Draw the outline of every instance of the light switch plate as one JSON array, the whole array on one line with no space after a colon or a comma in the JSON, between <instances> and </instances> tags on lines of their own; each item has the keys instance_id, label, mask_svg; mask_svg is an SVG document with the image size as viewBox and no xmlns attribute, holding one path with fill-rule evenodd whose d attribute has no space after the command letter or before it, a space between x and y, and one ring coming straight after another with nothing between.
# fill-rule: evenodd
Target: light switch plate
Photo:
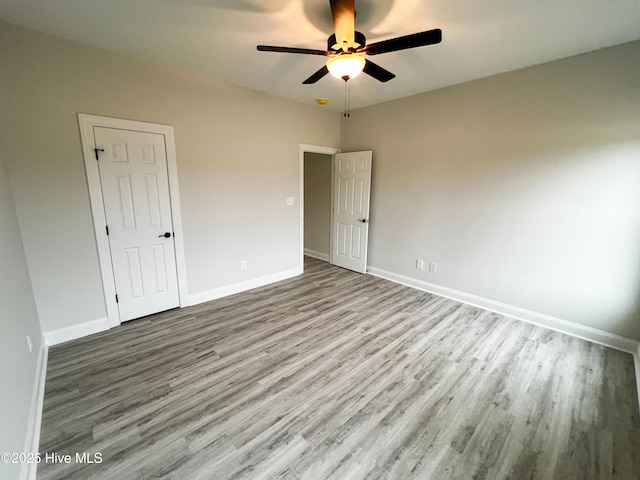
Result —
<instances>
[{"instance_id":1,"label":"light switch plate","mask_svg":"<svg viewBox=\"0 0 640 480\"><path fill-rule=\"evenodd\" d=\"M294 204L294 197L286 197L286 205L289 206L293 206Z\"/></svg>"}]
</instances>

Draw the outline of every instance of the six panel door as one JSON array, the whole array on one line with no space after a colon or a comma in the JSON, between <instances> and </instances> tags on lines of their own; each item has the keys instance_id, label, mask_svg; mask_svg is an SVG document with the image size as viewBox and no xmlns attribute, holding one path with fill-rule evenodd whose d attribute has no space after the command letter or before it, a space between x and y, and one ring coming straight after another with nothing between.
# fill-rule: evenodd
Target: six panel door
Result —
<instances>
[{"instance_id":1,"label":"six panel door","mask_svg":"<svg viewBox=\"0 0 640 480\"><path fill-rule=\"evenodd\" d=\"M105 151L99 153L99 166L115 283L121 322L180 306L179 299L168 176L164 135L101 127L94 127L96 147Z\"/></svg>"},{"instance_id":2,"label":"six panel door","mask_svg":"<svg viewBox=\"0 0 640 480\"><path fill-rule=\"evenodd\" d=\"M336 154L334 164L334 199L332 264L361 273L366 273L368 238L371 171L372 151L367 151Z\"/></svg>"}]
</instances>

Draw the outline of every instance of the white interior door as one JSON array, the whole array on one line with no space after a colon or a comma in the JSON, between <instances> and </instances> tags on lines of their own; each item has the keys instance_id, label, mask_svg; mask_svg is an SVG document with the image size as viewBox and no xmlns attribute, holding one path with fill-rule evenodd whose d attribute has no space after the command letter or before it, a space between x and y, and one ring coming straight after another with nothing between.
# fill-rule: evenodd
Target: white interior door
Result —
<instances>
[{"instance_id":1,"label":"white interior door","mask_svg":"<svg viewBox=\"0 0 640 480\"><path fill-rule=\"evenodd\" d=\"M372 152L368 151L335 154L334 169L333 234L332 245L332 264L361 273L366 273L368 237L370 196Z\"/></svg>"},{"instance_id":2,"label":"white interior door","mask_svg":"<svg viewBox=\"0 0 640 480\"><path fill-rule=\"evenodd\" d=\"M180 306L179 298L171 207L164 135L158 134L95 126L94 134L107 226L107 230L121 322Z\"/></svg>"}]
</instances>

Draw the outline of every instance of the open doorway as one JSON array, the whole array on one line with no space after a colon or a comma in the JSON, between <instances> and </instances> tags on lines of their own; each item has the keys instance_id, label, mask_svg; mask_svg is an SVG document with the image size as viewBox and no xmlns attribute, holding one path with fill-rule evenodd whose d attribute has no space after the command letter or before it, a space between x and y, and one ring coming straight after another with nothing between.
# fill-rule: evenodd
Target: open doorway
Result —
<instances>
[{"instance_id":1,"label":"open doorway","mask_svg":"<svg viewBox=\"0 0 640 480\"><path fill-rule=\"evenodd\" d=\"M372 152L368 151L341 153L338 149L308 145L300 145L300 270L304 271L304 253L335 265L361 273L366 274L368 242Z\"/></svg>"},{"instance_id":2,"label":"open doorway","mask_svg":"<svg viewBox=\"0 0 640 480\"><path fill-rule=\"evenodd\" d=\"M333 177L333 156L341 151L337 148L306 144L300 144L300 261L300 268L304 271L304 256L307 252L311 256L330 262L331 256L331 249L332 227L331 221ZM311 192L306 191L311 188ZM311 235L312 239L307 235Z\"/></svg>"},{"instance_id":3,"label":"open doorway","mask_svg":"<svg viewBox=\"0 0 640 480\"><path fill-rule=\"evenodd\" d=\"M330 261L331 235L332 175L332 155L310 152L304 152L304 159L304 254L328 262Z\"/></svg>"}]
</instances>

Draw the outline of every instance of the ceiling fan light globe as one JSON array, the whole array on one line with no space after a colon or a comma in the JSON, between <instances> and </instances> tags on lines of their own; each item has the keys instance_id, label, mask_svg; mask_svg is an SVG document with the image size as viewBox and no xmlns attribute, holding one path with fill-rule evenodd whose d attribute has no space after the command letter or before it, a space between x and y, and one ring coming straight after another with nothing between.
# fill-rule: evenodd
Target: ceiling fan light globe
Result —
<instances>
[{"instance_id":1,"label":"ceiling fan light globe","mask_svg":"<svg viewBox=\"0 0 640 480\"><path fill-rule=\"evenodd\" d=\"M364 68L365 64L365 59L357 55L351 54L344 54L331 58L327 63L327 67L332 76L341 79L350 79L354 78L360 74Z\"/></svg>"}]
</instances>

